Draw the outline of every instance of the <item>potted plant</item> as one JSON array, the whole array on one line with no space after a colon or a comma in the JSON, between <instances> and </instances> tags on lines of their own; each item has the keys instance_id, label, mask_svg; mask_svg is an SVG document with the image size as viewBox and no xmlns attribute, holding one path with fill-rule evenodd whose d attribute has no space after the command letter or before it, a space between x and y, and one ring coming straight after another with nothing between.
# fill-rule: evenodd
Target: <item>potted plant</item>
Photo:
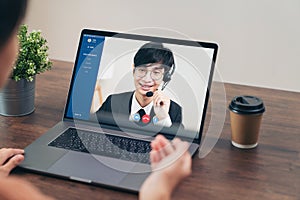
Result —
<instances>
[{"instance_id":1,"label":"potted plant","mask_svg":"<svg viewBox=\"0 0 300 200\"><path fill-rule=\"evenodd\" d=\"M41 31L33 31L29 33L27 25L21 25L18 33L19 45L19 53L18 58L15 63L13 69L10 79L7 84L0 92L0 114L6 116L21 116L29 114L34 111L35 83L35 75L50 70L52 66L52 62L48 58L48 48L46 39L41 35Z\"/></svg>"}]
</instances>

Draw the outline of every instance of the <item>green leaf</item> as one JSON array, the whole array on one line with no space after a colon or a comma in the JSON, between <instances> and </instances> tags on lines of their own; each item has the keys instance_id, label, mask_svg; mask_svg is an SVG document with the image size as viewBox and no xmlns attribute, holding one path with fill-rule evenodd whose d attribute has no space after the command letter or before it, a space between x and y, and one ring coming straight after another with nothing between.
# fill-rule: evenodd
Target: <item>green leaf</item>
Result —
<instances>
[{"instance_id":1,"label":"green leaf","mask_svg":"<svg viewBox=\"0 0 300 200\"><path fill-rule=\"evenodd\" d=\"M21 25L18 33L19 45L19 53L18 58L13 69L12 75L12 79L17 81L23 79L30 81L32 81L34 76L37 74L39 74L51 69L53 64L48 58L48 52L49 48L47 45L47 40L42 36L41 31L33 31L28 34L28 25Z\"/></svg>"}]
</instances>

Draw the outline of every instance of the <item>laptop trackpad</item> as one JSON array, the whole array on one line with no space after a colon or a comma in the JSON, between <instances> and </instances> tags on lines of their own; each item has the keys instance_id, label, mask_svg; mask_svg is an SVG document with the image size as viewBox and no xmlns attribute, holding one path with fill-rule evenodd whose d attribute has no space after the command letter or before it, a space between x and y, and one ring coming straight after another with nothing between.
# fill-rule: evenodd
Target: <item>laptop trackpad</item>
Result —
<instances>
[{"instance_id":1,"label":"laptop trackpad","mask_svg":"<svg viewBox=\"0 0 300 200\"><path fill-rule=\"evenodd\" d=\"M116 185L120 183L120 181L129 173L124 173L129 171L133 168L135 164L130 162L123 162L120 160L115 159L101 156L97 156L85 153L69 151L60 159L48 169L48 172L51 173L69 177L72 179L87 182L102 183L110 185ZM115 166L119 166L123 171L116 170L116 168L112 168ZM108 167L112 165L113 167Z\"/></svg>"}]
</instances>

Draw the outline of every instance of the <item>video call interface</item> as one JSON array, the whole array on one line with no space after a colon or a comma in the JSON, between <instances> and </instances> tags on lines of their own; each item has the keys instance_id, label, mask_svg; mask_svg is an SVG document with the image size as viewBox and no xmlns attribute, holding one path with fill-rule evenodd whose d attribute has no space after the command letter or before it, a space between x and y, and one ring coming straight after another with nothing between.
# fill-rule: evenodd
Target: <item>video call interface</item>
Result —
<instances>
[{"instance_id":1,"label":"video call interface","mask_svg":"<svg viewBox=\"0 0 300 200\"><path fill-rule=\"evenodd\" d=\"M212 71L212 65L214 52L213 48L202 47L198 44L188 45L177 44L176 42L169 42L165 43L164 40L157 41L115 37L106 37L98 35L83 34L77 54L77 61L75 64L72 81L65 113L65 117L70 119L88 121L94 123L101 123L102 118L109 116L116 120L119 116L142 127L147 126L177 127L192 131L199 132L203 114L207 89ZM148 60L160 60L156 63L147 63ZM157 50L155 45L159 45L163 51ZM143 64L135 67L135 61ZM159 53L169 52L161 57ZM144 64L143 58L148 59ZM114 123L118 125L117 119ZM155 47L151 47L152 43ZM147 48L148 44L151 48Z\"/></svg>"}]
</instances>

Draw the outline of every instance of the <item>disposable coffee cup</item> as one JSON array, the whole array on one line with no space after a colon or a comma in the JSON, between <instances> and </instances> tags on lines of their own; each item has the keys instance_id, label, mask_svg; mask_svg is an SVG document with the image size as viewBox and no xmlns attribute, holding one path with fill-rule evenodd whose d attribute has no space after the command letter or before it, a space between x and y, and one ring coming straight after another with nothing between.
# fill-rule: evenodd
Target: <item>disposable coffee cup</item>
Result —
<instances>
[{"instance_id":1,"label":"disposable coffee cup","mask_svg":"<svg viewBox=\"0 0 300 200\"><path fill-rule=\"evenodd\" d=\"M231 141L233 146L244 149L255 148L258 144L259 132L263 114L265 111L265 107L262 100L260 98L253 96L235 96L229 105L230 114L231 130Z\"/></svg>"}]
</instances>

